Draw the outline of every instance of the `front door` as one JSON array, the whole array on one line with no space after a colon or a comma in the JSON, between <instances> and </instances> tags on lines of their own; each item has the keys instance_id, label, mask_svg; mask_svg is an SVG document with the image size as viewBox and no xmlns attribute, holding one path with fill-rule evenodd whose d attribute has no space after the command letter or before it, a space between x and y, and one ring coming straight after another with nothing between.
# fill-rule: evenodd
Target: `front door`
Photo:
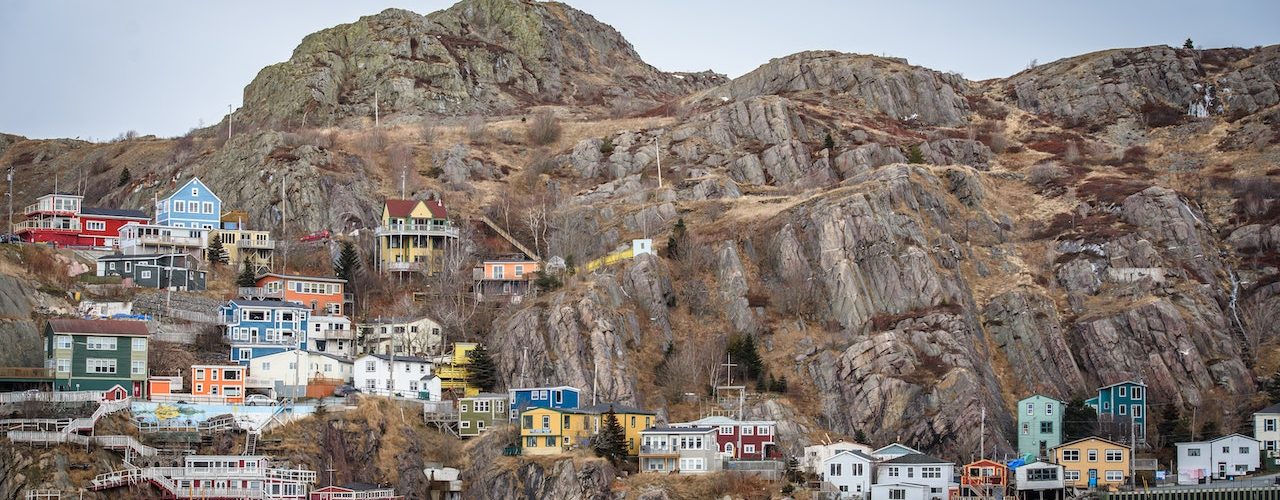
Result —
<instances>
[{"instance_id":1,"label":"front door","mask_svg":"<svg viewBox=\"0 0 1280 500\"><path fill-rule=\"evenodd\" d=\"M1227 469L1227 464L1224 462L1217 462L1217 478L1221 479L1226 477Z\"/></svg>"},{"instance_id":2,"label":"front door","mask_svg":"<svg viewBox=\"0 0 1280 500\"><path fill-rule=\"evenodd\" d=\"M1047 456L1047 441L1039 441L1039 452L1038 457L1043 457Z\"/></svg>"},{"instance_id":3,"label":"front door","mask_svg":"<svg viewBox=\"0 0 1280 500\"><path fill-rule=\"evenodd\" d=\"M1097 469L1088 469L1088 486L1091 488L1096 488L1098 481L1098 477Z\"/></svg>"}]
</instances>

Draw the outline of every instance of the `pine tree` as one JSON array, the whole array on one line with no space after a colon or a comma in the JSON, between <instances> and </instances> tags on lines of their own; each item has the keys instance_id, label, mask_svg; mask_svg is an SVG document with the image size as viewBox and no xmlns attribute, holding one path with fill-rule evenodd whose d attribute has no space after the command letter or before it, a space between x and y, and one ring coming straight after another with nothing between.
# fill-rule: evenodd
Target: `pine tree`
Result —
<instances>
[{"instance_id":1,"label":"pine tree","mask_svg":"<svg viewBox=\"0 0 1280 500\"><path fill-rule=\"evenodd\" d=\"M777 379L773 391L780 393L786 393L788 389L788 385L787 380L785 374Z\"/></svg>"},{"instance_id":2,"label":"pine tree","mask_svg":"<svg viewBox=\"0 0 1280 500\"><path fill-rule=\"evenodd\" d=\"M229 258L228 253L223 244L220 237L215 235L211 236L208 251L208 258L211 264L217 265L229 263Z\"/></svg>"},{"instance_id":3,"label":"pine tree","mask_svg":"<svg viewBox=\"0 0 1280 500\"><path fill-rule=\"evenodd\" d=\"M914 164L920 164L924 163L923 153L918 145L912 145L909 150L907 157L909 163Z\"/></svg>"},{"instance_id":4,"label":"pine tree","mask_svg":"<svg viewBox=\"0 0 1280 500\"><path fill-rule=\"evenodd\" d=\"M785 474L789 482L801 482L803 478L800 468L799 460L796 457L792 456L786 462Z\"/></svg>"},{"instance_id":5,"label":"pine tree","mask_svg":"<svg viewBox=\"0 0 1280 500\"><path fill-rule=\"evenodd\" d=\"M620 423L612 406L602 417L603 421L602 428L592 441L592 447L596 455L607 459L612 463L616 464L620 462L626 457L628 452L625 431Z\"/></svg>"},{"instance_id":6,"label":"pine tree","mask_svg":"<svg viewBox=\"0 0 1280 500\"><path fill-rule=\"evenodd\" d=\"M865 444L869 445L868 438L864 432L860 429L856 429L854 435L854 439L857 443L861 444Z\"/></svg>"},{"instance_id":7,"label":"pine tree","mask_svg":"<svg viewBox=\"0 0 1280 500\"><path fill-rule=\"evenodd\" d=\"M1271 403L1276 404L1280 403L1280 371L1279 371L1273 375L1267 385L1267 392Z\"/></svg>"},{"instance_id":8,"label":"pine tree","mask_svg":"<svg viewBox=\"0 0 1280 500\"><path fill-rule=\"evenodd\" d=\"M835 142L833 137L829 131L825 136L824 143L824 148L832 151L835 147Z\"/></svg>"},{"instance_id":9,"label":"pine tree","mask_svg":"<svg viewBox=\"0 0 1280 500\"><path fill-rule=\"evenodd\" d=\"M763 372L763 363L756 346L756 342L753 336L749 334L731 335L726 349L728 354L732 357L733 362L738 364L744 367L747 378L759 380Z\"/></svg>"},{"instance_id":10,"label":"pine tree","mask_svg":"<svg viewBox=\"0 0 1280 500\"><path fill-rule=\"evenodd\" d=\"M118 181L117 187L121 187L126 185L132 181L131 173L127 166L121 172Z\"/></svg>"},{"instance_id":11,"label":"pine tree","mask_svg":"<svg viewBox=\"0 0 1280 500\"><path fill-rule=\"evenodd\" d=\"M1093 408L1084 404L1083 400L1076 398L1069 402L1064 412L1063 419L1063 441L1065 442L1090 436L1096 433L1097 427L1097 413Z\"/></svg>"},{"instance_id":12,"label":"pine tree","mask_svg":"<svg viewBox=\"0 0 1280 500\"><path fill-rule=\"evenodd\" d=\"M358 252L354 243L348 240L342 240L340 252L333 265L335 275L345 280L350 284L356 272L361 268L361 264Z\"/></svg>"},{"instance_id":13,"label":"pine tree","mask_svg":"<svg viewBox=\"0 0 1280 500\"><path fill-rule=\"evenodd\" d=\"M256 286L257 279L252 265L248 257L246 256L243 262L241 271L237 278L237 286L242 287L252 287Z\"/></svg>"},{"instance_id":14,"label":"pine tree","mask_svg":"<svg viewBox=\"0 0 1280 500\"><path fill-rule=\"evenodd\" d=\"M467 367L468 378L468 383L486 392L491 391L497 386L497 372L495 362L485 346L481 344L467 354L470 361Z\"/></svg>"},{"instance_id":15,"label":"pine tree","mask_svg":"<svg viewBox=\"0 0 1280 500\"><path fill-rule=\"evenodd\" d=\"M1193 49L1195 48L1193 40L1191 38L1187 38L1184 42L1183 47L1185 49Z\"/></svg>"},{"instance_id":16,"label":"pine tree","mask_svg":"<svg viewBox=\"0 0 1280 500\"><path fill-rule=\"evenodd\" d=\"M1172 447L1174 443L1179 441L1181 437L1176 435L1179 419L1179 410L1173 405L1166 405L1162 411L1160 416L1160 420L1157 426L1157 432L1162 439L1165 447Z\"/></svg>"}]
</instances>

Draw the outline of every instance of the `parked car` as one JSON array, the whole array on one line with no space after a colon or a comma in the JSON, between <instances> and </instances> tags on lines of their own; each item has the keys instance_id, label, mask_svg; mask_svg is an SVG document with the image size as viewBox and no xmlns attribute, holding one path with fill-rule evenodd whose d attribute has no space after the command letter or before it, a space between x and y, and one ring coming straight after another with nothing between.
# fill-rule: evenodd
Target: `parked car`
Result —
<instances>
[{"instance_id":1,"label":"parked car","mask_svg":"<svg viewBox=\"0 0 1280 500\"><path fill-rule=\"evenodd\" d=\"M274 406L279 404L277 400L261 394L254 394L246 397L244 403L247 406Z\"/></svg>"},{"instance_id":2,"label":"parked car","mask_svg":"<svg viewBox=\"0 0 1280 500\"><path fill-rule=\"evenodd\" d=\"M334 396L339 397L344 397L356 394L361 393L360 389L348 384L344 384L339 386L335 388Z\"/></svg>"},{"instance_id":3,"label":"parked car","mask_svg":"<svg viewBox=\"0 0 1280 500\"><path fill-rule=\"evenodd\" d=\"M18 234L12 233L4 233L0 235L0 243L20 243L22 242L21 238Z\"/></svg>"}]
</instances>

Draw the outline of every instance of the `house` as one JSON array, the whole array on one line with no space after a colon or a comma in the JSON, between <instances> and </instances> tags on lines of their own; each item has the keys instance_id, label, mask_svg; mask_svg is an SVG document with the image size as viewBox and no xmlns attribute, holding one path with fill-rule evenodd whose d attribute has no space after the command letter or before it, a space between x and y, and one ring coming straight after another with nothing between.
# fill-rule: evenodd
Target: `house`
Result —
<instances>
[{"instance_id":1,"label":"house","mask_svg":"<svg viewBox=\"0 0 1280 500\"><path fill-rule=\"evenodd\" d=\"M222 397L226 403L233 404L243 403L246 392L245 382L246 384L245 367L240 365L192 365L191 369L192 377L192 386L191 395L197 396Z\"/></svg>"},{"instance_id":2,"label":"house","mask_svg":"<svg viewBox=\"0 0 1280 500\"><path fill-rule=\"evenodd\" d=\"M246 366L252 358L294 349L307 350L307 327L309 310L301 304L275 300L234 299L219 308L219 320L225 329L224 333L231 345L230 360Z\"/></svg>"},{"instance_id":3,"label":"house","mask_svg":"<svg viewBox=\"0 0 1280 500\"><path fill-rule=\"evenodd\" d=\"M108 390L119 384L133 397L144 397L148 375L149 334L145 322L120 320L49 319L45 327L47 366L54 368L53 388L58 391Z\"/></svg>"},{"instance_id":4,"label":"house","mask_svg":"<svg viewBox=\"0 0 1280 500\"><path fill-rule=\"evenodd\" d=\"M848 448L836 451L832 454L823 458L816 468L816 472L821 478L823 482L831 485L838 493L837 499L863 499L870 493L873 482L876 459L863 451Z\"/></svg>"},{"instance_id":5,"label":"house","mask_svg":"<svg viewBox=\"0 0 1280 500\"><path fill-rule=\"evenodd\" d=\"M130 222L120 227L118 241L119 253L129 255L182 253L201 258L205 251L209 229L158 225Z\"/></svg>"},{"instance_id":6,"label":"house","mask_svg":"<svg viewBox=\"0 0 1280 500\"><path fill-rule=\"evenodd\" d=\"M873 452L869 446L857 443L845 441L838 441L833 443L812 445L804 447L802 462L802 467L806 472L815 473L820 473L823 461L842 451L857 451L870 456Z\"/></svg>"},{"instance_id":7,"label":"house","mask_svg":"<svg viewBox=\"0 0 1280 500\"><path fill-rule=\"evenodd\" d=\"M636 408L616 403L603 403L581 409L594 415L592 433L597 434L604 428L606 416L609 411L613 411L626 436L627 452L628 456L637 456L639 452L641 431L653 426L656 421L656 412Z\"/></svg>"},{"instance_id":8,"label":"house","mask_svg":"<svg viewBox=\"0 0 1280 500\"><path fill-rule=\"evenodd\" d=\"M326 353L350 359L357 355L356 331L352 326L351 322L346 316L324 316L310 315L308 321L308 345L311 350L322 353Z\"/></svg>"},{"instance_id":9,"label":"house","mask_svg":"<svg viewBox=\"0 0 1280 500\"><path fill-rule=\"evenodd\" d=\"M640 435L641 441L638 458L639 471L644 472L694 474L712 473L722 470L723 462L716 444L716 427L686 426L684 427L655 427L643 430Z\"/></svg>"},{"instance_id":10,"label":"house","mask_svg":"<svg viewBox=\"0 0 1280 500\"><path fill-rule=\"evenodd\" d=\"M377 354L367 354L356 359L354 363L354 386L368 394L437 401L441 400L441 389L440 378L433 373L433 362L425 358Z\"/></svg>"},{"instance_id":11,"label":"house","mask_svg":"<svg viewBox=\"0 0 1280 500\"><path fill-rule=\"evenodd\" d=\"M775 444L776 421L743 421L721 416L712 416L689 422L670 424L674 427L687 426L708 426L717 428L717 445L723 455L729 458L737 459L760 460L770 458L779 458L780 454Z\"/></svg>"},{"instance_id":12,"label":"house","mask_svg":"<svg viewBox=\"0 0 1280 500\"><path fill-rule=\"evenodd\" d=\"M377 318L357 326L361 334L363 352L372 353L406 355L423 355L430 352L436 352L442 341L442 326L432 318L425 316Z\"/></svg>"},{"instance_id":13,"label":"house","mask_svg":"<svg viewBox=\"0 0 1280 500\"><path fill-rule=\"evenodd\" d=\"M269 231L265 231L223 227L211 232L209 236L212 242L215 239L221 243L225 252L228 264L239 268L247 258L254 271L268 271L273 267L275 243L272 239ZM235 227L241 227L234 224L230 224ZM229 223L223 221L224 226Z\"/></svg>"},{"instance_id":14,"label":"house","mask_svg":"<svg viewBox=\"0 0 1280 500\"><path fill-rule=\"evenodd\" d=\"M1009 471L1007 466L1002 463L987 459L981 459L965 465L961 468L959 496L965 499L984 499L993 498L1004 493L1009 485Z\"/></svg>"},{"instance_id":15,"label":"house","mask_svg":"<svg viewBox=\"0 0 1280 500\"><path fill-rule=\"evenodd\" d=\"M481 393L474 396L459 398L458 403L459 433L460 437L475 437L492 427L510 422L507 411L508 396L503 394L487 393Z\"/></svg>"},{"instance_id":16,"label":"house","mask_svg":"<svg viewBox=\"0 0 1280 500\"><path fill-rule=\"evenodd\" d=\"M881 461L876 469L876 486L872 490L872 498L877 500L895 498L894 488L875 489L880 486L894 486L907 490L908 496L923 493L924 500L948 500L950 492L950 484L954 470L954 464L937 458L919 453L909 453ZM916 486L924 487L922 491Z\"/></svg>"},{"instance_id":17,"label":"house","mask_svg":"<svg viewBox=\"0 0 1280 500\"><path fill-rule=\"evenodd\" d=\"M1222 480L1232 480L1239 476L1247 475L1259 469L1260 465L1259 443L1256 439L1237 433L1205 441L1176 443L1177 457L1178 483L1186 485L1197 484L1213 479Z\"/></svg>"},{"instance_id":18,"label":"house","mask_svg":"<svg viewBox=\"0 0 1280 500\"><path fill-rule=\"evenodd\" d=\"M880 460L886 460L910 454L920 454L921 452L900 443L893 443L873 451L871 455Z\"/></svg>"},{"instance_id":19,"label":"house","mask_svg":"<svg viewBox=\"0 0 1280 500\"><path fill-rule=\"evenodd\" d=\"M579 408L580 392L577 388L564 386L544 387L511 389L509 393L509 409L512 413L512 418L526 409L533 408L573 409Z\"/></svg>"},{"instance_id":20,"label":"house","mask_svg":"<svg viewBox=\"0 0 1280 500\"><path fill-rule=\"evenodd\" d=\"M1014 470L1015 478L1014 494L1020 500L1062 500L1065 496L1064 467L1060 465L1041 461L1037 461L1018 467Z\"/></svg>"},{"instance_id":21,"label":"house","mask_svg":"<svg viewBox=\"0 0 1280 500\"><path fill-rule=\"evenodd\" d=\"M452 467L444 467L439 463L427 463L423 470L428 482L427 488L431 495L431 500L462 500L463 483L460 470Z\"/></svg>"},{"instance_id":22,"label":"house","mask_svg":"<svg viewBox=\"0 0 1280 500\"><path fill-rule=\"evenodd\" d=\"M1272 458L1280 456L1280 413L1280 404L1273 404L1254 414L1254 437L1259 443L1261 448L1267 451L1267 457Z\"/></svg>"},{"instance_id":23,"label":"house","mask_svg":"<svg viewBox=\"0 0 1280 500\"><path fill-rule=\"evenodd\" d=\"M1131 449L1125 445L1098 437L1086 437L1062 444L1051 451L1055 462L1063 466L1063 478L1066 485L1074 488L1118 487L1125 482L1131 469Z\"/></svg>"},{"instance_id":24,"label":"house","mask_svg":"<svg viewBox=\"0 0 1280 500\"><path fill-rule=\"evenodd\" d=\"M411 274L416 273L435 274L440 270L445 249L459 238L459 230L448 219L448 214L443 202L436 200L406 200L390 199L385 201L381 225L376 229L378 270L384 272Z\"/></svg>"},{"instance_id":25,"label":"house","mask_svg":"<svg viewBox=\"0 0 1280 500\"><path fill-rule=\"evenodd\" d=\"M482 301L488 300L518 303L527 295L534 291L533 281L539 268L539 263L520 255L481 261L479 266L475 267L472 272L476 299Z\"/></svg>"},{"instance_id":26,"label":"house","mask_svg":"<svg viewBox=\"0 0 1280 500\"><path fill-rule=\"evenodd\" d=\"M345 292L346 280L334 277L322 277L267 273L257 277L256 288L240 289L241 296L253 296L262 298L296 302L309 308L312 316L343 316L349 311L353 296Z\"/></svg>"},{"instance_id":27,"label":"house","mask_svg":"<svg viewBox=\"0 0 1280 500\"><path fill-rule=\"evenodd\" d=\"M873 500L927 500L931 498L930 493L931 487L922 484L906 482L886 484L875 484L871 486L871 493L870 498Z\"/></svg>"},{"instance_id":28,"label":"house","mask_svg":"<svg viewBox=\"0 0 1280 500\"><path fill-rule=\"evenodd\" d=\"M248 388L265 390L279 397L299 398L314 393L313 386L333 386L353 382L353 360L332 354L296 349L255 357L249 361Z\"/></svg>"},{"instance_id":29,"label":"house","mask_svg":"<svg viewBox=\"0 0 1280 500\"><path fill-rule=\"evenodd\" d=\"M1085 401L1086 405L1094 408L1098 414L1100 431L1108 434L1117 441L1128 443L1131 432L1138 444L1145 444L1147 385L1140 381L1121 381L1098 389L1098 395Z\"/></svg>"},{"instance_id":30,"label":"house","mask_svg":"<svg viewBox=\"0 0 1280 500\"><path fill-rule=\"evenodd\" d=\"M147 389L145 393L150 397L158 395L166 395L181 392L183 389L183 376L168 376L150 375L147 380Z\"/></svg>"},{"instance_id":31,"label":"house","mask_svg":"<svg viewBox=\"0 0 1280 500\"><path fill-rule=\"evenodd\" d=\"M174 499L245 498L276 500L304 500L311 485L316 482L316 472L311 470L273 468L269 457L258 455L188 455L181 457L182 467L136 467L100 474L93 479L89 489L96 491L150 484L162 491L161 497ZM118 496L110 495L109 498L129 498L137 495Z\"/></svg>"},{"instance_id":32,"label":"house","mask_svg":"<svg viewBox=\"0 0 1280 500\"><path fill-rule=\"evenodd\" d=\"M101 256L97 260L96 275L101 277L116 276L130 279L135 285L148 288L199 291L206 290L207 271L199 269L199 262L189 254L181 253L169 254L141 254L135 255L113 254Z\"/></svg>"},{"instance_id":33,"label":"house","mask_svg":"<svg viewBox=\"0 0 1280 500\"><path fill-rule=\"evenodd\" d=\"M1056 399L1041 395L1034 395L1018 401L1016 408L1018 419L1018 450L1021 455L1042 458L1048 457L1051 449L1061 444L1062 420L1065 403Z\"/></svg>"},{"instance_id":34,"label":"house","mask_svg":"<svg viewBox=\"0 0 1280 500\"><path fill-rule=\"evenodd\" d=\"M552 455L587 446L592 435L592 414L574 409L531 407L520 413L519 423L522 453L526 455Z\"/></svg>"},{"instance_id":35,"label":"house","mask_svg":"<svg viewBox=\"0 0 1280 500\"><path fill-rule=\"evenodd\" d=\"M480 388L469 382L469 372L467 367L470 363L470 353L479 346L475 343L465 342L456 342L453 346L452 355L448 357L442 357L435 373L441 378L442 390L456 397L465 397L474 396L480 393ZM516 413L512 412L508 418L514 420Z\"/></svg>"},{"instance_id":36,"label":"house","mask_svg":"<svg viewBox=\"0 0 1280 500\"><path fill-rule=\"evenodd\" d=\"M362 483L350 483L344 486L328 486L311 491L307 500L404 500L404 496L396 495L393 489Z\"/></svg>"},{"instance_id":37,"label":"house","mask_svg":"<svg viewBox=\"0 0 1280 500\"><path fill-rule=\"evenodd\" d=\"M221 199L198 178L192 178L168 196L155 201L155 225L211 230L219 228L222 205Z\"/></svg>"},{"instance_id":38,"label":"house","mask_svg":"<svg viewBox=\"0 0 1280 500\"><path fill-rule=\"evenodd\" d=\"M145 224L150 220L146 214L137 210L106 208L82 207L83 196L61 193L51 193L40 197L22 211L25 219L15 224L13 230L25 241L35 243L51 243L60 246L111 247L117 243L120 228L130 222Z\"/></svg>"}]
</instances>

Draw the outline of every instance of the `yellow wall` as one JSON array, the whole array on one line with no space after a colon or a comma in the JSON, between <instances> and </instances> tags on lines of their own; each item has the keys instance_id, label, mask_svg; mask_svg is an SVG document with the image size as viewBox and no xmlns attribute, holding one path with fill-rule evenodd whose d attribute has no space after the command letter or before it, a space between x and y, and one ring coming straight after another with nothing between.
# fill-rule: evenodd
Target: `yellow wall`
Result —
<instances>
[{"instance_id":1,"label":"yellow wall","mask_svg":"<svg viewBox=\"0 0 1280 500\"><path fill-rule=\"evenodd\" d=\"M1065 484L1083 488L1088 487L1090 470L1097 470L1097 485L1101 488L1109 486L1119 486L1127 480L1130 474L1131 453L1129 447L1097 438L1089 438L1084 440L1072 443L1068 443L1053 450L1054 461L1064 467L1064 471L1076 471L1080 475L1076 481L1067 480ZM1105 455L1108 450L1121 450L1121 460L1117 462L1108 462ZM1106 471L1120 471L1122 477L1121 481L1107 481L1106 476ZM1073 461L1067 461L1065 457L1068 451L1078 451L1078 459ZM1089 455L1090 450L1096 452L1096 460L1090 462Z\"/></svg>"},{"instance_id":2,"label":"yellow wall","mask_svg":"<svg viewBox=\"0 0 1280 500\"><path fill-rule=\"evenodd\" d=\"M380 251L379 255L383 265L397 262L396 255L400 256L400 262L411 262L422 261L424 265L431 266L435 256L435 249L431 248L432 241L440 239L436 237L428 237L425 245L413 245L414 236L384 235L379 238ZM396 219L397 224L413 224L414 219L429 221L434 217L424 201L418 200L407 218L391 217L385 205L382 217L382 224L384 228L390 226L392 219ZM394 248L390 245L392 241L400 242L399 248Z\"/></svg>"},{"instance_id":3,"label":"yellow wall","mask_svg":"<svg viewBox=\"0 0 1280 500\"><path fill-rule=\"evenodd\" d=\"M577 445L582 440L592 435L592 415L588 414L551 409L535 408L521 413L519 422L522 449L525 455L546 455L559 454L567 450L570 445ZM546 437L552 437L552 444L547 446ZM545 417L548 425L542 425ZM566 430L564 423L570 424ZM535 438L531 444L529 437Z\"/></svg>"},{"instance_id":4,"label":"yellow wall","mask_svg":"<svg viewBox=\"0 0 1280 500\"><path fill-rule=\"evenodd\" d=\"M628 448L628 455L637 456L639 452L641 438L639 433L643 430L653 426L655 419L654 415L646 414L615 413L619 422L625 430ZM606 414L592 415L594 433L599 433L604 426L604 421Z\"/></svg>"}]
</instances>

